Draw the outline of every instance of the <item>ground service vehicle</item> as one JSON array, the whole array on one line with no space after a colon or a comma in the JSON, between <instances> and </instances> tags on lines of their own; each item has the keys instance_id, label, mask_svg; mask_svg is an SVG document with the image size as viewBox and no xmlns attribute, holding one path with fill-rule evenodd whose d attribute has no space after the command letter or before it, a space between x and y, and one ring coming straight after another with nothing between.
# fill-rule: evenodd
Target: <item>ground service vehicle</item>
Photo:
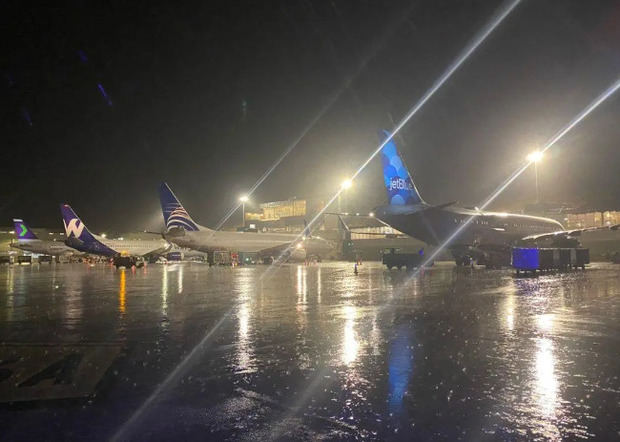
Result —
<instances>
[{"instance_id":1,"label":"ground service vehicle","mask_svg":"<svg viewBox=\"0 0 620 442\"><path fill-rule=\"evenodd\" d=\"M143 267L145 263L144 260L134 256L116 255L118 256L113 257L113 263L116 268L124 267L126 268L130 268L134 266L137 268Z\"/></svg>"},{"instance_id":2,"label":"ground service vehicle","mask_svg":"<svg viewBox=\"0 0 620 442\"><path fill-rule=\"evenodd\" d=\"M32 256L28 255L19 255L17 258L17 263L20 264L26 263L27 264L31 264L32 262Z\"/></svg>"},{"instance_id":3,"label":"ground service vehicle","mask_svg":"<svg viewBox=\"0 0 620 442\"><path fill-rule=\"evenodd\" d=\"M399 269L406 268L410 270L417 267L420 267L425 260L424 251L423 249L415 253L402 253L397 251L397 249L387 249L383 254L382 263L389 269L395 268ZM432 266L432 262L428 264L428 266Z\"/></svg>"}]
</instances>

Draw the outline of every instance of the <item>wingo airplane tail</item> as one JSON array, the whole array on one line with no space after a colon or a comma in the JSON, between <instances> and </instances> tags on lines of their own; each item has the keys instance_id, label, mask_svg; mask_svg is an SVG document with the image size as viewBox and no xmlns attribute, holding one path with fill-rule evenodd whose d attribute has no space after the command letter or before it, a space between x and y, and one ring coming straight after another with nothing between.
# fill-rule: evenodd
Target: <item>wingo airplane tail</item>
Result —
<instances>
[{"instance_id":1,"label":"wingo airplane tail","mask_svg":"<svg viewBox=\"0 0 620 442\"><path fill-rule=\"evenodd\" d=\"M31 240L38 239L34 233L25 223L22 219L13 219L15 231L18 241L23 240Z\"/></svg>"},{"instance_id":2,"label":"wingo airplane tail","mask_svg":"<svg viewBox=\"0 0 620 442\"><path fill-rule=\"evenodd\" d=\"M383 147L381 151L381 156L384 180L387 192L389 204L395 206L426 204L420 195L414 184L411 176L400 155L395 142L391 135L388 131L384 130L380 133L381 140L390 139Z\"/></svg>"},{"instance_id":3,"label":"wingo airplane tail","mask_svg":"<svg viewBox=\"0 0 620 442\"><path fill-rule=\"evenodd\" d=\"M73 238L79 240L85 244L98 242L96 238L91 233L73 210L68 204L61 204L60 207L67 240Z\"/></svg>"},{"instance_id":4,"label":"wingo airplane tail","mask_svg":"<svg viewBox=\"0 0 620 442\"><path fill-rule=\"evenodd\" d=\"M195 223L176 197L168 185L165 182L160 185L159 191L160 199L166 230L170 230L172 228L181 228L187 231L197 231L202 229Z\"/></svg>"},{"instance_id":5,"label":"wingo airplane tail","mask_svg":"<svg viewBox=\"0 0 620 442\"><path fill-rule=\"evenodd\" d=\"M102 242L91 233L68 204L61 204L60 208L63 219L63 223L65 228L66 237L65 244L80 251L105 256L115 256L119 253Z\"/></svg>"}]
</instances>

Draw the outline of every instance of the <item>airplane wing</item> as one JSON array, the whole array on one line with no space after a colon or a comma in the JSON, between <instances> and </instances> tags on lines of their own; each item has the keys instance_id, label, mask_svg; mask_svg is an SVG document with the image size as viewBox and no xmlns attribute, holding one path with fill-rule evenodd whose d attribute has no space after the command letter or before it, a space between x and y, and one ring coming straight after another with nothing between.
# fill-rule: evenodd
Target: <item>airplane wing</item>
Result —
<instances>
[{"instance_id":1,"label":"airplane wing","mask_svg":"<svg viewBox=\"0 0 620 442\"><path fill-rule=\"evenodd\" d=\"M620 223L615 225L597 227L593 227L578 229L566 230L540 234L531 235L521 238L521 241L534 241L552 239L563 239L571 237L581 236L582 233L595 231L606 230L618 230L620 227Z\"/></svg>"}]
</instances>

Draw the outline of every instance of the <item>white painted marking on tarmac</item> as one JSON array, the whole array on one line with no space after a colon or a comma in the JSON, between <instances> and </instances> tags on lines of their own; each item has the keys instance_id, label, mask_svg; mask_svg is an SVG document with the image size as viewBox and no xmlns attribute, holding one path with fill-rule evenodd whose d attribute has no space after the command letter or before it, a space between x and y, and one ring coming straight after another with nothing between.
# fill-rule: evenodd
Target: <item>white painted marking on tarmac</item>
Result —
<instances>
[{"instance_id":1,"label":"white painted marking on tarmac","mask_svg":"<svg viewBox=\"0 0 620 442\"><path fill-rule=\"evenodd\" d=\"M0 346L0 402L9 402L43 400L84 397L94 393L95 388L113 361L119 354L121 349L119 345L98 344L94 345L75 345L25 344L9 344Z\"/></svg>"}]
</instances>

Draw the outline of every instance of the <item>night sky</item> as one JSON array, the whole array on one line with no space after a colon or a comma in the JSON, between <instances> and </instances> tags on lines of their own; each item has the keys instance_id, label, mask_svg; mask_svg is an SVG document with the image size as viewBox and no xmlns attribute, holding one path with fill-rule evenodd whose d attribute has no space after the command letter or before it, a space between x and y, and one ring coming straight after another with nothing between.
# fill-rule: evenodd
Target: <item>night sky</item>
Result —
<instances>
[{"instance_id":1,"label":"night sky","mask_svg":"<svg viewBox=\"0 0 620 442\"><path fill-rule=\"evenodd\" d=\"M319 121L252 197L259 202L298 196L327 196L368 157L378 144L378 131L398 121L432 84L465 45L503 4L497 1L282 1L171 2L157 7L153 2L76 2L71 6L36 7L22 1L2 2L3 49L1 94L3 155L0 194L0 225L8 225L12 217L22 217L35 226L61 226L58 203L69 202L92 230L157 229L161 224L157 185L166 180L198 223L214 226L240 196L270 166L320 111L333 102ZM525 156L547 140L620 76L620 4L616 1L523 1L396 138L422 196L436 205L457 199L463 205L477 205L517 167ZM620 210L620 95L610 99L552 149L539 167L544 200ZM361 211L386 202L378 158L360 177L351 191L349 204ZM525 172L492 208L516 208L534 198L533 170Z\"/></svg>"}]
</instances>

